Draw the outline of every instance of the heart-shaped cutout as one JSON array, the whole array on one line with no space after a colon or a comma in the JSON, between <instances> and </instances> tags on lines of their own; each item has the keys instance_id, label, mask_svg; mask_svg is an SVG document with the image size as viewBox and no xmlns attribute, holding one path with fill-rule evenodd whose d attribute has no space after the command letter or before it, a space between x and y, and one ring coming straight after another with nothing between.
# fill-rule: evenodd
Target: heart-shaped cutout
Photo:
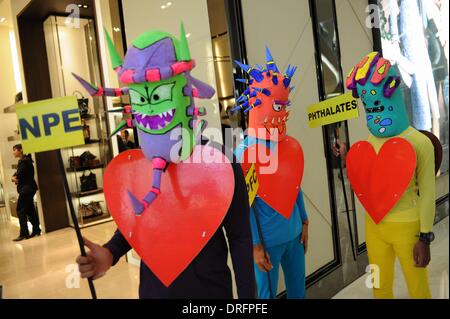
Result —
<instances>
[{"instance_id":1,"label":"heart-shaped cutout","mask_svg":"<svg viewBox=\"0 0 450 319\"><path fill-rule=\"evenodd\" d=\"M355 194L363 206L377 225L395 205L401 197L407 188L413 176L416 166L416 154L414 148L409 142L402 138L392 138L385 142L377 154L371 144L366 141L360 141L354 144L348 152L346 161L348 178Z\"/></svg>"},{"instance_id":2,"label":"heart-shaped cutout","mask_svg":"<svg viewBox=\"0 0 450 319\"><path fill-rule=\"evenodd\" d=\"M304 155L301 146L297 140L288 136L284 140L277 143L275 148L271 151L264 145L259 143L251 145L245 151L241 160L244 173L248 171L252 163L256 163L255 164L259 186L257 194L267 204L287 219L290 218L300 187L302 180L304 168Z\"/></svg>"},{"instance_id":3,"label":"heart-shaped cutout","mask_svg":"<svg viewBox=\"0 0 450 319\"><path fill-rule=\"evenodd\" d=\"M121 153L110 162L105 171L104 178L104 189L107 206L120 231L144 262L161 281L165 286L169 286L186 268L200 252L221 225L231 203L234 191L234 174L230 162L220 150L207 146L196 146L191 157L185 162L169 165L161 180L161 193L140 216L136 216L127 191L131 191L136 197L142 199L152 187L152 163L144 155L141 150L131 150Z\"/></svg>"}]
</instances>

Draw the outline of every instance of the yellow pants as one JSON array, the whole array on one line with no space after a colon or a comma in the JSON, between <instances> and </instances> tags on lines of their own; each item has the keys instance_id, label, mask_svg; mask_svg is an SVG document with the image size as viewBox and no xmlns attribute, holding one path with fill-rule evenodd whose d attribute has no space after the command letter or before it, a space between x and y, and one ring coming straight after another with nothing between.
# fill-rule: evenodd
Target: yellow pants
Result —
<instances>
[{"instance_id":1,"label":"yellow pants","mask_svg":"<svg viewBox=\"0 0 450 319\"><path fill-rule=\"evenodd\" d=\"M428 280L428 273L426 268L421 268L415 267L415 263L413 257L413 249L418 240L417 236L420 231L419 221L415 222L395 222L375 224L370 217L366 217L366 242L369 260L370 264L379 266L379 287L374 286L374 297L378 299L393 299L394 266L396 257L398 257L407 285L410 297L412 298L425 299L431 298Z\"/></svg>"}]
</instances>

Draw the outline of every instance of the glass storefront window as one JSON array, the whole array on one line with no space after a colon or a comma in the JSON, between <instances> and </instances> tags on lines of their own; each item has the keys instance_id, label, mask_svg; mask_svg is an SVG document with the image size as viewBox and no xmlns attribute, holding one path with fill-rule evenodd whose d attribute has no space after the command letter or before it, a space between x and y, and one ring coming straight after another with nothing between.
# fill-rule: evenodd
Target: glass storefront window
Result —
<instances>
[{"instance_id":1,"label":"glass storefront window","mask_svg":"<svg viewBox=\"0 0 450 319\"><path fill-rule=\"evenodd\" d=\"M398 65L405 88L405 95L411 122L416 129L430 131L439 138L443 146L444 152L443 161L440 170L441 175L449 173L449 117L448 76L449 72L448 41L448 30L449 0L384 0L378 2L380 11L380 32L383 55L393 63Z\"/></svg>"}]
</instances>

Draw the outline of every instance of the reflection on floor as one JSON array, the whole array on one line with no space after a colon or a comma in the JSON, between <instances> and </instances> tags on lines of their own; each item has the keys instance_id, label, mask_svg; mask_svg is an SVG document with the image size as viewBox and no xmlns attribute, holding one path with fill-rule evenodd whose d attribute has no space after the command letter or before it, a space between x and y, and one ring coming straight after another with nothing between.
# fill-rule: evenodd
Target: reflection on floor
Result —
<instances>
[{"instance_id":1,"label":"reflection on floor","mask_svg":"<svg viewBox=\"0 0 450 319\"><path fill-rule=\"evenodd\" d=\"M449 218L447 217L436 225L435 226L434 231L436 235L436 239L431 248L431 255L432 259L428 269L429 269L429 277L432 295L436 299L449 299L449 278L448 274L449 266ZM365 284L367 276L364 275L345 288L332 298L337 299L368 299L373 298L371 289L367 288ZM394 290L394 294L396 298L403 299L409 298L406 285L399 264L397 260L396 264Z\"/></svg>"},{"instance_id":2,"label":"reflection on floor","mask_svg":"<svg viewBox=\"0 0 450 319\"><path fill-rule=\"evenodd\" d=\"M86 280L81 280L78 288L68 288L67 285L76 286L78 280L73 280L74 260L79 253L79 249L74 230L70 228L57 231L38 237L16 243L11 240L18 235L18 226L0 217L0 283L3 287L3 298L7 299L16 298L37 298L41 299L62 298L90 298L90 293ZM432 259L429 269L432 292L434 298L449 298L449 281L448 277L449 259L449 226L447 217L435 226L436 240L432 247ZM95 281L98 298L138 298L139 268L127 263L123 257L116 266L111 269L105 277ZM339 299L359 299L372 298L372 291L365 286L366 276L362 276L333 297ZM111 237L116 228L113 221L81 230L83 235L95 242L102 244ZM396 269L395 294L397 298L408 298L406 287L398 263Z\"/></svg>"},{"instance_id":3,"label":"reflection on floor","mask_svg":"<svg viewBox=\"0 0 450 319\"><path fill-rule=\"evenodd\" d=\"M71 286L78 286L74 274L74 261L79 252L75 233L72 228L68 228L16 243L11 240L19 234L17 226L10 222L0 218L0 283L3 287L3 299L18 298L37 298L41 299L62 298L91 298L87 280L81 280L78 288L67 288L67 284ZM117 265L110 270L106 276L94 281L98 298L138 298L139 268L129 264L122 258ZM116 228L113 221L81 230L84 236L97 243L102 244L111 237Z\"/></svg>"}]
</instances>

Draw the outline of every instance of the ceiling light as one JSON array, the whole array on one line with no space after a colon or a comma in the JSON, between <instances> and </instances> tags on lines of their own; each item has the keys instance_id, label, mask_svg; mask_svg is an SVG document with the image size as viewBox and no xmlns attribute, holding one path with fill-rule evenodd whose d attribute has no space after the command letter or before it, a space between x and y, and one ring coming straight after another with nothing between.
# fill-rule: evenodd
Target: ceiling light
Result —
<instances>
[{"instance_id":1,"label":"ceiling light","mask_svg":"<svg viewBox=\"0 0 450 319\"><path fill-rule=\"evenodd\" d=\"M186 38L189 38L191 35L191 33L187 33L186 36Z\"/></svg>"},{"instance_id":2,"label":"ceiling light","mask_svg":"<svg viewBox=\"0 0 450 319\"><path fill-rule=\"evenodd\" d=\"M0 23L2 23L6 21L6 18L4 17L0 17Z\"/></svg>"},{"instance_id":3,"label":"ceiling light","mask_svg":"<svg viewBox=\"0 0 450 319\"><path fill-rule=\"evenodd\" d=\"M81 4L76 5L80 8L84 5Z\"/></svg>"},{"instance_id":4,"label":"ceiling light","mask_svg":"<svg viewBox=\"0 0 450 319\"><path fill-rule=\"evenodd\" d=\"M164 10L166 7L165 5L162 5L161 8L162 9Z\"/></svg>"},{"instance_id":5,"label":"ceiling light","mask_svg":"<svg viewBox=\"0 0 450 319\"><path fill-rule=\"evenodd\" d=\"M116 27L114 27L113 30L115 32L120 32L120 28Z\"/></svg>"},{"instance_id":6,"label":"ceiling light","mask_svg":"<svg viewBox=\"0 0 450 319\"><path fill-rule=\"evenodd\" d=\"M65 22L65 24L70 24L71 23L70 19L66 19Z\"/></svg>"},{"instance_id":7,"label":"ceiling light","mask_svg":"<svg viewBox=\"0 0 450 319\"><path fill-rule=\"evenodd\" d=\"M167 5L167 7L172 5L172 2L167 2L166 7Z\"/></svg>"},{"instance_id":8,"label":"ceiling light","mask_svg":"<svg viewBox=\"0 0 450 319\"><path fill-rule=\"evenodd\" d=\"M88 5L83 5L83 8L87 9L88 7Z\"/></svg>"}]
</instances>

